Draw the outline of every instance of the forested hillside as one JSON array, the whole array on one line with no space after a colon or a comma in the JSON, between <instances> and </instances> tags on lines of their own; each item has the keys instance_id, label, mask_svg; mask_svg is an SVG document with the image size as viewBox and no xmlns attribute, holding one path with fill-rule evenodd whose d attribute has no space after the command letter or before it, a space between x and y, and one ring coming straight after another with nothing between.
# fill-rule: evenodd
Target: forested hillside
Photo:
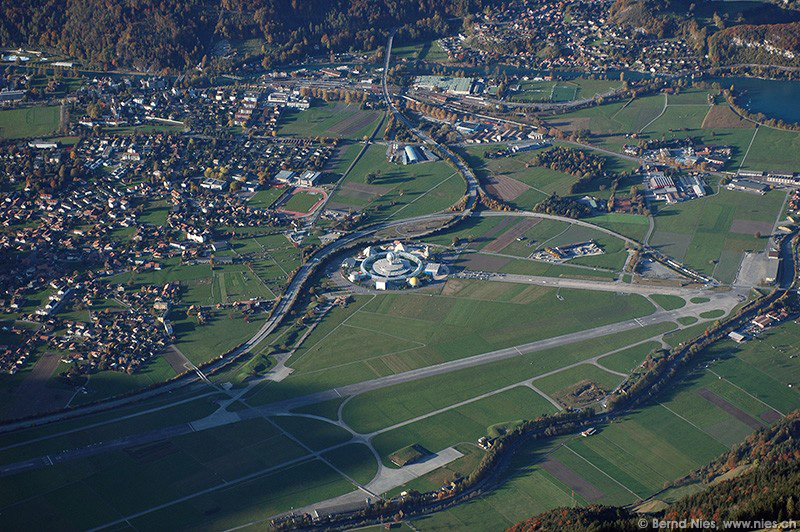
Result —
<instances>
[{"instance_id":1,"label":"forested hillside","mask_svg":"<svg viewBox=\"0 0 800 532\"><path fill-rule=\"evenodd\" d=\"M22 46L52 50L77 58L91 65L105 68L130 67L141 69L184 68L202 60L215 42L224 38L231 39L262 38L265 42L264 50L270 59L286 60L314 52L373 49L381 44L392 28L403 27L403 37L410 38L440 34L446 30L448 18L477 10L491 0L297 0L124 0L111 2L98 0L19 0L3 3L0 19L0 46Z\"/></svg>"},{"instance_id":2,"label":"forested hillside","mask_svg":"<svg viewBox=\"0 0 800 532\"><path fill-rule=\"evenodd\" d=\"M753 25L743 25L725 29L712 36L709 40L709 57L716 63L744 63L790 65L795 66L800 64L800 23L790 23L788 24Z\"/></svg>"}]
</instances>

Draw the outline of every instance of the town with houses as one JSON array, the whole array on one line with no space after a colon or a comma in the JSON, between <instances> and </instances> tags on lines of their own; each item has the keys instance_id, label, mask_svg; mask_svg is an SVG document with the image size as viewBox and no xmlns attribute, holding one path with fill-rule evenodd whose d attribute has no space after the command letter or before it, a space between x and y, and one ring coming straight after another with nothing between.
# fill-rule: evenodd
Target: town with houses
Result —
<instances>
[{"instance_id":1,"label":"town with houses","mask_svg":"<svg viewBox=\"0 0 800 532\"><path fill-rule=\"evenodd\" d=\"M609 529L638 517L678 516L685 493L719 490L730 480L760 482L768 456L773 472L798 450L785 447L744 464L745 446L796 430L800 385L800 149L800 117L792 118L794 100L776 111L758 93L772 82L791 93L800 54L775 38L763 45L737 35L752 31L750 19L800 24L800 13L789 2L684 4L626 0L524 0L409 4L406 0L326 5L297 1L278 8L204 0L193 7L180 0L159 6L127 6L120 13L141 18L104 54L55 43L75 31L71 24L22 43L14 17L0 23L0 476L8 488L0 509L9 530L62 529L356 530L371 527L422 530L562 529L566 521ZM126 62L123 47L141 45L142 31L163 32L162 23L172 28L174 42ZM594 507L616 512L614 524L571 517ZM780 516L791 517L797 495L780 492ZM698 516L725 497L687 503ZM189 35L203 27L214 33L194 42ZM530 506L547 513L528 522Z\"/></svg>"}]
</instances>

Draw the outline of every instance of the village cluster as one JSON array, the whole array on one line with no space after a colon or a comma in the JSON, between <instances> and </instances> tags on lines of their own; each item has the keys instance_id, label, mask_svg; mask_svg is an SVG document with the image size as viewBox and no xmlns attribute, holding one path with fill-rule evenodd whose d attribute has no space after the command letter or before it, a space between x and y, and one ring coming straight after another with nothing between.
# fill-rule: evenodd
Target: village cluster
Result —
<instances>
[{"instance_id":1,"label":"village cluster","mask_svg":"<svg viewBox=\"0 0 800 532\"><path fill-rule=\"evenodd\" d=\"M0 309L30 323L30 327L14 327L23 341L0 348L0 371L15 372L41 343L66 351L68 361L88 361L81 370L105 369L132 372L168 344L172 333L164 310L180 301L181 293L176 286L125 287L107 282L106 278L121 273L158 271L167 260L192 264L216 262L222 264L243 260L228 252L230 228L247 227L291 226L295 216L278 210L281 198L318 182L321 169L336 147L307 141L278 142L271 139L213 140L160 133L128 136L92 135L75 147L40 141L14 143L0 154L0 165L12 184L21 185L2 194L0 248L4 254L18 258L0 272ZM250 206L249 200L261 189L276 188L278 200L269 205ZM165 212L163 225L145 221L147 210L156 205ZM63 313L83 307L90 311L89 321L73 320ZM113 302L113 310L98 309L98 302ZM247 305L249 311L260 305Z\"/></svg>"},{"instance_id":2,"label":"village cluster","mask_svg":"<svg viewBox=\"0 0 800 532\"><path fill-rule=\"evenodd\" d=\"M499 9L477 14L471 26L458 36L441 39L439 43L453 61L481 65L502 62L532 69L566 69L597 70L601 64L603 69L626 69L673 73L679 71L692 71L700 66L696 54L683 39L659 39L634 30L606 24L613 1L607 0L592 2L583 0L563 3L528 1L510 3L503 11Z\"/></svg>"}]
</instances>

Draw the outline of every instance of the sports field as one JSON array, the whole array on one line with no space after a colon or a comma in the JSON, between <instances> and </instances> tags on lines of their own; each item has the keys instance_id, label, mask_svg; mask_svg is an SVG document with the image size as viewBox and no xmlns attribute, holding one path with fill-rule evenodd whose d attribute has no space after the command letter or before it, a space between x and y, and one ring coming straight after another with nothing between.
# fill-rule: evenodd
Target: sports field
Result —
<instances>
[{"instance_id":1,"label":"sports field","mask_svg":"<svg viewBox=\"0 0 800 532\"><path fill-rule=\"evenodd\" d=\"M286 188L269 188L269 189L257 191L248 201L248 206L254 208L267 209L285 192Z\"/></svg>"},{"instance_id":2,"label":"sports field","mask_svg":"<svg viewBox=\"0 0 800 532\"><path fill-rule=\"evenodd\" d=\"M617 80L595 80L579 78L567 81L547 81L541 80L521 81L519 91L512 94L508 100L515 102L567 102L579 99L590 99L597 95L606 93L621 86L621 82Z\"/></svg>"},{"instance_id":3,"label":"sports field","mask_svg":"<svg viewBox=\"0 0 800 532\"><path fill-rule=\"evenodd\" d=\"M49 135L57 131L60 126L60 106L49 106L47 107L32 107L0 111L0 138L8 139L27 138Z\"/></svg>"},{"instance_id":4,"label":"sports field","mask_svg":"<svg viewBox=\"0 0 800 532\"><path fill-rule=\"evenodd\" d=\"M299 213L308 213L316 204L320 202L323 197L321 193L317 192L307 192L298 190L293 193L286 203L282 205L281 209L287 211Z\"/></svg>"}]
</instances>

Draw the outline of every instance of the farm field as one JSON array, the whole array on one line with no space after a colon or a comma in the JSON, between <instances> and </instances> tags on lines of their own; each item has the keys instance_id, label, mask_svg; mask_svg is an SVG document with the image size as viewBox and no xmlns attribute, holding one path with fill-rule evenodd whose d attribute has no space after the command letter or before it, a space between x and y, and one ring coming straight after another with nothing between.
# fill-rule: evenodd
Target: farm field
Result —
<instances>
[{"instance_id":1,"label":"farm field","mask_svg":"<svg viewBox=\"0 0 800 532\"><path fill-rule=\"evenodd\" d=\"M526 152L507 157L488 159L483 156L486 152L497 149L498 145L487 145L469 146L461 152L481 182L485 184L489 192L516 208L531 211L535 205L554 193L563 196L581 197L588 194L606 199L611 192L605 189L585 190L578 194L572 194L571 187L579 179L565 173L552 170L544 167L526 166L541 150ZM613 172L632 171L637 165L625 159L604 155L609 170ZM618 188L620 193L628 190L635 181L625 179ZM575 149L574 145L564 145L570 148Z\"/></svg>"},{"instance_id":2,"label":"farm field","mask_svg":"<svg viewBox=\"0 0 800 532\"><path fill-rule=\"evenodd\" d=\"M644 216L621 213L609 213L607 214L595 215L585 219L586 221L616 232L639 242L643 240L647 232L649 225L648 218Z\"/></svg>"},{"instance_id":3,"label":"farm field","mask_svg":"<svg viewBox=\"0 0 800 532\"><path fill-rule=\"evenodd\" d=\"M606 273L620 270L624 264L627 256L626 246L623 240L592 228L561 221L529 217L516 217L486 216L463 223L455 230L446 231L426 239L429 243L444 246L451 246L455 239L471 253L478 252L482 255L463 254L453 262L457 265L476 270L497 271L513 261L513 257L526 258L535 252L547 247L565 246L594 240L605 252L601 255L575 258L560 264L529 261L530 274L554 276L592 276L603 275L603 272L580 267L603 268Z\"/></svg>"},{"instance_id":4,"label":"farm field","mask_svg":"<svg viewBox=\"0 0 800 532\"><path fill-rule=\"evenodd\" d=\"M314 106L309 109L288 111L282 114L277 134L288 136L307 137L335 137L359 140L372 133L382 116L382 111L362 110L356 104L335 103L326 103L320 106Z\"/></svg>"},{"instance_id":5,"label":"farm field","mask_svg":"<svg viewBox=\"0 0 800 532\"><path fill-rule=\"evenodd\" d=\"M753 133L752 144L742 166L745 169L765 171L788 172L796 171L800 164L800 133L796 132L779 130L761 126L754 130L746 130Z\"/></svg>"},{"instance_id":6,"label":"farm field","mask_svg":"<svg viewBox=\"0 0 800 532\"><path fill-rule=\"evenodd\" d=\"M413 525L420 530L442 530L454 527L473 530L493 530L510 525L525 517L519 509L523 499L526 513L531 514L558 506L571 505L573 494L578 504L628 504L656 493L667 483L706 463L739 442L756 429L776 421L786 409L800 407L800 395L764 373L767 369L776 375L788 370L787 380L797 379L800 364L787 356L796 349L786 350L789 342L797 338L798 332L793 324L772 331L762 342L778 347L768 360L755 355L765 351L755 342L740 345L725 341L707 352L707 359L716 361L707 369L700 368L689 373L681 384L662 394L652 403L619 421L600 428L596 434L587 438L573 437L529 442L514 457L505 478L492 493L450 510L415 520ZM735 382L729 374L739 376Z\"/></svg>"},{"instance_id":7,"label":"farm field","mask_svg":"<svg viewBox=\"0 0 800 532\"><path fill-rule=\"evenodd\" d=\"M625 135L631 133L639 133L642 138L661 139L680 139L691 136L703 143L731 146L734 153L725 169L734 171L740 168L761 170L790 171L797 167L800 162L795 156L798 150L791 150L776 157L776 147L799 142L800 134L761 127L746 160L744 158L755 132L752 123L740 120L725 104L711 106L708 101L708 94L719 100L717 90L685 89L678 94L669 95L655 94L624 102L616 102L550 117L548 123L567 132L588 129L592 134L590 144L621 153L623 145L632 143ZM765 138L760 139L761 132Z\"/></svg>"},{"instance_id":8,"label":"farm field","mask_svg":"<svg viewBox=\"0 0 800 532\"><path fill-rule=\"evenodd\" d=\"M655 217L655 230L650 239L650 244L677 260L682 261L696 270L715 277L722 282L729 283L733 281L738 270L744 251L753 250L758 251L763 250L767 243L765 238L757 238L755 234L770 235L786 194L776 189L763 196L720 189L717 194L698 200L662 207Z\"/></svg>"},{"instance_id":9,"label":"farm field","mask_svg":"<svg viewBox=\"0 0 800 532\"><path fill-rule=\"evenodd\" d=\"M49 106L47 107L31 107L0 111L0 139L13 139L45 136L56 132L60 126L60 106Z\"/></svg>"},{"instance_id":10,"label":"farm field","mask_svg":"<svg viewBox=\"0 0 800 532\"><path fill-rule=\"evenodd\" d=\"M457 202L464 193L465 186L462 178L449 164L440 161L409 165L401 165L388 162L386 155L386 146L374 143L366 151L328 204L332 208L363 210L369 212L371 221L406 218L444 210ZM371 183L367 182L368 173L375 176Z\"/></svg>"}]
</instances>

